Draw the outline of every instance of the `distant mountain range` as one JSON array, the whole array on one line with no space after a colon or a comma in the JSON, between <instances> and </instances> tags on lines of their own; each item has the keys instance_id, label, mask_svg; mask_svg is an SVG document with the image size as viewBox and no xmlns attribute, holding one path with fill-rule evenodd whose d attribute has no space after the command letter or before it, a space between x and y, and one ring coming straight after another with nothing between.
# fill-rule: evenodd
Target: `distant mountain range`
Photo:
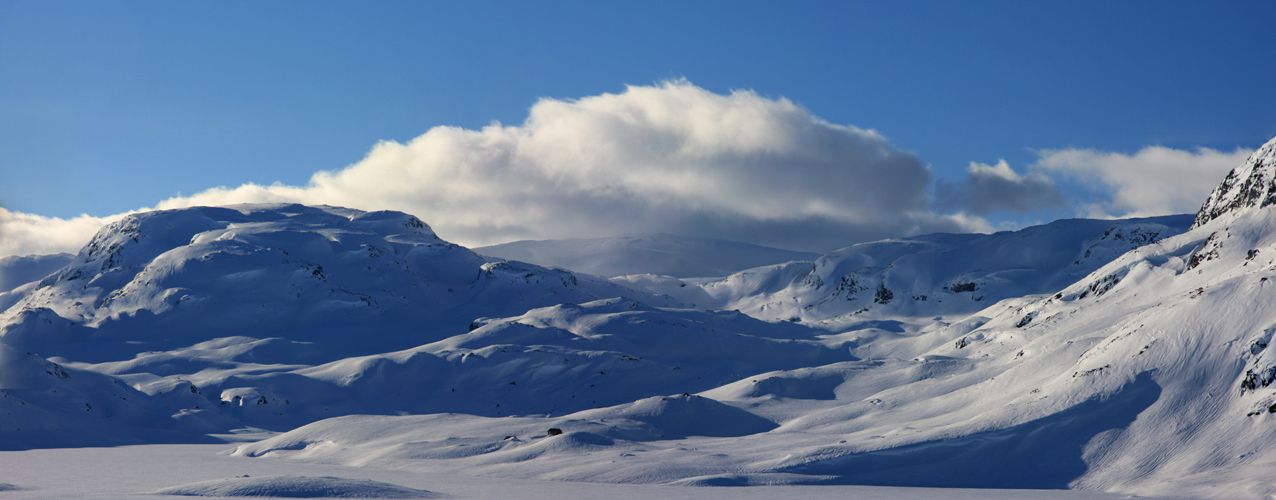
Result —
<instances>
[{"instance_id":1,"label":"distant mountain range","mask_svg":"<svg viewBox=\"0 0 1276 500\"><path fill-rule=\"evenodd\" d=\"M5 292L24 284L38 280L50 273L59 269L69 263L74 256L70 254L51 254L47 255L17 256L0 257L0 292Z\"/></svg>"},{"instance_id":2,"label":"distant mountain range","mask_svg":"<svg viewBox=\"0 0 1276 500\"><path fill-rule=\"evenodd\" d=\"M1183 232L1193 223L1191 214L1148 218L1113 220L1068 219L1018 230L986 234L934 234L856 244L809 260L758 267L715 279L681 280L657 276L629 276L613 278L615 282L654 293L666 294L701 307L739 310L761 319L809 322L827 328L840 328L867 320L941 316L966 316L1004 299L1051 292L1067 286L1124 253Z\"/></svg>"},{"instance_id":3,"label":"distant mountain range","mask_svg":"<svg viewBox=\"0 0 1276 500\"><path fill-rule=\"evenodd\" d=\"M819 254L773 248L735 241L668 234L643 235L585 239L545 240L527 240L476 248L477 253L499 258L533 263L544 266L564 268L580 272L602 276L613 276L637 274L653 274L685 278L722 276L749 268L798 260L811 260Z\"/></svg>"}]
</instances>

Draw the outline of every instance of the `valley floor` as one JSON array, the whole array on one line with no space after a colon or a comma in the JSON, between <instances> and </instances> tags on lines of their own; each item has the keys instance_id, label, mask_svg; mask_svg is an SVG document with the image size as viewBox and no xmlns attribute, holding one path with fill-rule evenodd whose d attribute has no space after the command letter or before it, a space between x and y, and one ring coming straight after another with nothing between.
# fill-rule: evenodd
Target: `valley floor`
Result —
<instances>
[{"instance_id":1,"label":"valley floor","mask_svg":"<svg viewBox=\"0 0 1276 500\"><path fill-rule=\"evenodd\" d=\"M176 498L152 493L171 487L212 480L235 480L245 475L255 478L278 476L331 477L368 480L432 492L443 498L598 499L803 499L807 498L912 499L952 498L959 499L1082 499L1131 498L1091 492L1051 490L989 490L840 486L690 487L604 484L475 477L318 464L278 459L253 459L229 456L230 444L205 444L201 445L149 445L103 448L57 449L0 452L0 499L30 499L103 498L109 499Z\"/></svg>"}]
</instances>

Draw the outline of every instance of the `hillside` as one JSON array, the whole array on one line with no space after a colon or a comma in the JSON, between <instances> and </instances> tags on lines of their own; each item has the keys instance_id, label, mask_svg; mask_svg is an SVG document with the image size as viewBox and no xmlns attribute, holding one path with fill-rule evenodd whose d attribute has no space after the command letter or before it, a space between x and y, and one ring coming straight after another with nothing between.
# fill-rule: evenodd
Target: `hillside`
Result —
<instances>
[{"instance_id":1,"label":"hillside","mask_svg":"<svg viewBox=\"0 0 1276 500\"><path fill-rule=\"evenodd\" d=\"M750 269L718 279L678 280L655 276L629 276L612 279L621 284L671 296L704 307L740 310L752 316L773 321L800 321L824 328L839 329L866 321L941 316L959 319L1004 299L1052 292L1077 280L1128 251L1183 232L1191 224L1192 216L1179 215L1139 219L1105 220L1073 219L992 234L937 234L856 244L806 262L799 261Z\"/></svg>"},{"instance_id":2,"label":"hillside","mask_svg":"<svg viewBox=\"0 0 1276 500\"><path fill-rule=\"evenodd\" d=\"M654 308L626 299L608 299L576 305L570 304L534 309L516 317L479 319L472 331L406 350L312 364L300 359L271 364L258 362L256 352L294 351L299 359L310 346L245 339L228 339L171 351L143 353L126 360L80 366L121 377L153 395L180 393L193 385L222 412L245 424L283 430L327 417L354 414L386 414L456 412L487 416L562 414L628 402L652 396L706 390L754 373L855 359L841 342L820 342L817 333L799 325L772 325L738 313Z\"/></svg>"},{"instance_id":3,"label":"hillside","mask_svg":"<svg viewBox=\"0 0 1276 500\"><path fill-rule=\"evenodd\" d=\"M308 345L304 350L258 349L252 354L256 362L326 361L411 347L466 331L476 317L518 314L532 308L622 296L662 305L661 299L594 278L517 262L493 261L439 238L420 220L405 214L294 205L245 205L220 208L203 207L132 214L103 228L64 268L40 282L0 316L0 332L11 346L49 356L63 356L80 361L120 360L144 351L172 350L224 338L282 339Z\"/></svg>"},{"instance_id":4,"label":"hillside","mask_svg":"<svg viewBox=\"0 0 1276 500\"><path fill-rule=\"evenodd\" d=\"M70 262L73 256L69 254L52 254L50 255L12 256L0 258L0 312L7 309L38 287L37 281L58 270Z\"/></svg>"}]
</instances>

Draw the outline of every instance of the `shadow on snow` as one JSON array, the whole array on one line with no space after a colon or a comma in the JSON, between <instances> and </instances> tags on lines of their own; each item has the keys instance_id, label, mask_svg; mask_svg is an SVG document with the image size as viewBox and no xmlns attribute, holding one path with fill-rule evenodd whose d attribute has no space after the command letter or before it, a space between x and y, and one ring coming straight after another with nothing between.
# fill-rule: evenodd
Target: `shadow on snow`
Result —
<instances>
[{"instance_id":1,"label":"shadow on snow","mask_svg":"<svg viewBox=\"0 0 1276 500\"><path fill-rule=\"evenodd\" d=\"M1096 397L1060 413L1005 429L980 433L961 438L939 440L850 456L813 464L806 464L782 472L834 476L833 484L927 487L1037 489L1062 489L1087 472L1089 466L1083 459L1084 446L1102 432L1126 428L1144 410L1156 402L1162 391L1146 371L1113 394L1102 398Z\"/></svg>"}]
</instances>

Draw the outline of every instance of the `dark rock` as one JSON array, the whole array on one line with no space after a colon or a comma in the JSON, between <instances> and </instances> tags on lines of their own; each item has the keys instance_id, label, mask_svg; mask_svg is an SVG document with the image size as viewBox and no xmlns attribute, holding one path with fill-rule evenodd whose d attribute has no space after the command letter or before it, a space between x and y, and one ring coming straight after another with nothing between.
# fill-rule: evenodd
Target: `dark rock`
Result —
<instances>
[{"instance_id":1,"label":"dark rock","mask_svg":"<svg viewBox=\"0 0 1276 500\"><path fill-rule=\"evenodd\" d=\"M971 282L955 282L948 285L947 289L953 293L973 292L978 289L977 283Z\"/></svg>"},{"instance_id":2,"label":"dark rock","mask_svg":"<svg viewBox=\"0 0 1276 500\"><path fill-rule=\"evenodd\" d=\"M894 293L886 287L884 283L879 283L874 296L874 303L887 304L894 298Z\"/></svg>"}]
</instances>

